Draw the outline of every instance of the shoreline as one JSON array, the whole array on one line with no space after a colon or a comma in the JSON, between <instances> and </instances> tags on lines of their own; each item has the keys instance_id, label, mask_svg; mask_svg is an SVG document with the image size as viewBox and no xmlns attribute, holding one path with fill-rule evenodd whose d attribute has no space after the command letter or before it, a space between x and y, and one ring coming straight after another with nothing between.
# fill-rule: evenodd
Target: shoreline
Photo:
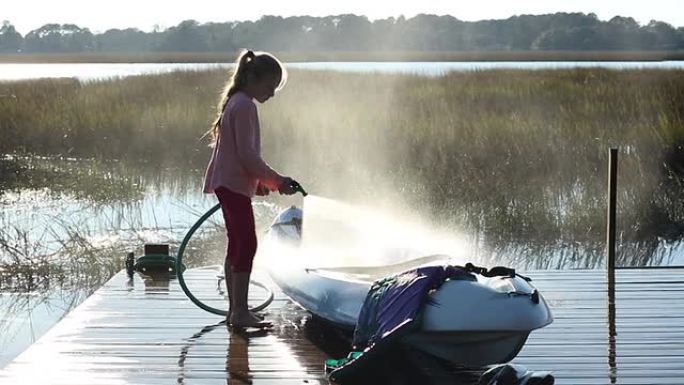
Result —
<instances>
[{"instance_id":1,"label":"shoreline","mask_svg":"<svg viewBox=\"0 0 684 385\"><path fill-rule=\"evenodd\" d=\"M564 61L684 61L684 51L495 51L474 51L452 52L443 51L421 52L380 52L339 51L335 52L272 52L284 62L467 62ZM233 63L238 52L86 52L82 53L0 53L0 63L147 63Z\"/></svg>"}]
</instances>

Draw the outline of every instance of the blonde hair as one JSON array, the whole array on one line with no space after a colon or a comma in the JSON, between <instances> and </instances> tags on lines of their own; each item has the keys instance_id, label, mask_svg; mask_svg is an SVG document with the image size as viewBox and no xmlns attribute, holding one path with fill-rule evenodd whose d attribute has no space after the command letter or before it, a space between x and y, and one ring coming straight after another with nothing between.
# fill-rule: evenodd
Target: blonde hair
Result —
<instances>
[{"instance_id":1,"label":"blonde hair","mask_svg":"<svg viewBox=\"0 0 684 385\"><path fill-rule=\"evenodd\" d=\"M213 147L217 141L218 133L224 111L229 100L235 93L243 89L248 83L259 80L268 75L274 75L278 80L278 85L274 91L278 91L283 88L287 80L287 73L281 62L274 56L266 52L254 52L250 50L243 49L240 53L233 69L230 79L226 82L217 106L217 116L209 129L201 138L211 134L211 140L210 147Z\"/></svg>"}]
</instances>

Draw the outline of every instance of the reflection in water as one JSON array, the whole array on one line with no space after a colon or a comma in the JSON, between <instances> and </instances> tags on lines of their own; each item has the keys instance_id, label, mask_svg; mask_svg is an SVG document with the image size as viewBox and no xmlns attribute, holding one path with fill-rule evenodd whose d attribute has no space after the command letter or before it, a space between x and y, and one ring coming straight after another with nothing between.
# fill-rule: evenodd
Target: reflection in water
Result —
<instances>
[{"instance_id":1,"label":"reflection in water","mask_svg":"<svg viewBox=\"0 0 684 385\"><path fill-rule=\"evenodd\" d=\"M616 315L615 278L614 273L608 277L608 351L609 379L611 384L615 384L617 381L617 358L616 341L617 337L616 320Z\"/></svg>"},{"instance_id":2,"label":"reflection in water","mask_svg":"<svg viewBox=\"0 0 684 385\"><path fill-rule=\"evenodd\" d=\"M481 264L493 266L503 264L522 270L538 269L542 270L571 269L605 269L605 242L570 243L560 242L540 242L535 243L531 242L525 243L510 242L499 246L492 246L484 245L476 249L475 259ZM684 265L684 242L680 241L673 242L662 239L655 238L651 240L631 243L623 243L618 246L616 257L616 266L621 267L673 266Z\"/></svg>"},{"instance_id":3,"label":"reflection in water","mask_svg":"<svg viewBox=\"0 0 684 385\"><path fill-rule=\"evenodd\" d=\"M251 331L245 330L233 330L229 333L228 342L228 348L226 357L225 368L228 375L226 382L229 385L238 385L251 384L250 376L249 357L248 349L251 337L252 338L265 336L268 332L267 330L255 330Z\"/></svg>"},{"instance_id":4,"label":"reflection in water","mask_svg":"<svg viewBox=\"0 0 684 385\"><path fill-rule=\"evenodd\" d=\"M225 327L225 322L220 323L206 326L196 333L189 338L186 343L181 350L179 356L178 362L179 371L177 381L178 384L184 384L185 378L185 369L187 357L190 350L197 340L207 333L212 331L221 326Z\"/></svg>"},{"instance_id":5,"label":"reflection in water","mask_svg":"<svg viewBox=\"0 0 684 385\"><path fill-rule=\"evenodd\" d=\"M168 274L164 274L152 276L142 276L145 286L145 294L158 294L169 295L169 289L170 281L176 277L171 275L167 273Z\"/></svg>"},{"instance_id":6,"label":"reflection in water","mask_svg":"<svg viewBox=\"0 0 684 385\"><path fill-rule=\"evenodd\" d=\"M321 367L324 357L317 357L314 362L308 364L304 361L300 361L294 351L306 348L307 344L305 340L295 340L296 346L291 347L284 342L291 340L281 338L276 331L264 329L234 329L226 326L225 321L206 326L190 337L180 351L178 362L179 370L177 380L177 384L185 384L187 363L190 352L193 347L202 343L200 339L212 331L223 332L227 333L227 349L225 362L226 384L252 384L253 376L250 366L250 358L249 347L255 341L259 341L260 351L256 352L256 357L266 348L275 352L267 352L267 356L272 357L274 364L283 371L304 378L315 380L316 375L311 373L311 367ZM272 372L273 368L267 366L265 370L263 365L256 368L255 372ZM322 383L328 382L321 379Z\"/></svg>"}]
</instances>

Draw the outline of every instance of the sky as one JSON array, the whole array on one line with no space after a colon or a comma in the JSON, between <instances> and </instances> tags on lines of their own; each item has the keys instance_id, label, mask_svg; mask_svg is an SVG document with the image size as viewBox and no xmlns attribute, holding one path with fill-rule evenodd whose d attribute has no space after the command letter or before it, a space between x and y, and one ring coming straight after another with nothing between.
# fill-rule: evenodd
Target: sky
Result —
<instances>
[{"instance_id":1,"label":"sky","mask_svg":"<svg viewBox=\"0 0 684 385\"><path fill-rule=\"evenodd\" d=\"M684 26L684 14L681 0L476 0L472 1L446 0L426 0L418 1L394 0L390 1L356 0L335 1L325 0L245 0L241 1L217 0L2 0L3 4L0 20L9 20L22 35L47 23L68 23L87 28L96 33L104 32L108 29L133 27L150 32L156 25L162 29L176 25L184 20L193 19L199 22L217 22L255 20L264 15L294 16L299 15L323 16L347 13L365 15L372 20L402 15L408 18L420 13L443 15L448 14L462 20L470 21L486 19L501 19L520 14L540 14L560 12L594 12L601 20L607 20L616 15L633 17L643 25L653 19L667 22L676 27Z\"/></svg>"}]
</instances>

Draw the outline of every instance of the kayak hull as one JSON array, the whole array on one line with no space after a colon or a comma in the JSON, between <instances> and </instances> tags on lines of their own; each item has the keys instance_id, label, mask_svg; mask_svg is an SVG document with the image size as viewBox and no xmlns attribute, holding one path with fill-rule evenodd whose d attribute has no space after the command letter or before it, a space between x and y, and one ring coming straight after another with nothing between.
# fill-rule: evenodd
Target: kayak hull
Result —
<instances>
[{"instance_id":1,"label":"kayak hull","mask_svg":"<svg viewBox=\"0 0 684 385\"><path fill-rule=\"evenodd\" d=\"M446 280L439 289L429 294L430 300L425 303L418 331L403 337L403 342L426 353L465 367L476 367L507 362L514 358L524 345L530 332L549 324L554 320L545 300L524 277L485 277L475 274L477 280ZM324 268L311 268L293 264L270 269L271 278L292 301L319 318L343 328L353 330L367 294L374 280L422 266L448 263L448 255L431 255L388 266ZM297 253L301 210L292 208L285 211L274 221L267 238L269 253Z\"/></svg>"}]
</instances>

